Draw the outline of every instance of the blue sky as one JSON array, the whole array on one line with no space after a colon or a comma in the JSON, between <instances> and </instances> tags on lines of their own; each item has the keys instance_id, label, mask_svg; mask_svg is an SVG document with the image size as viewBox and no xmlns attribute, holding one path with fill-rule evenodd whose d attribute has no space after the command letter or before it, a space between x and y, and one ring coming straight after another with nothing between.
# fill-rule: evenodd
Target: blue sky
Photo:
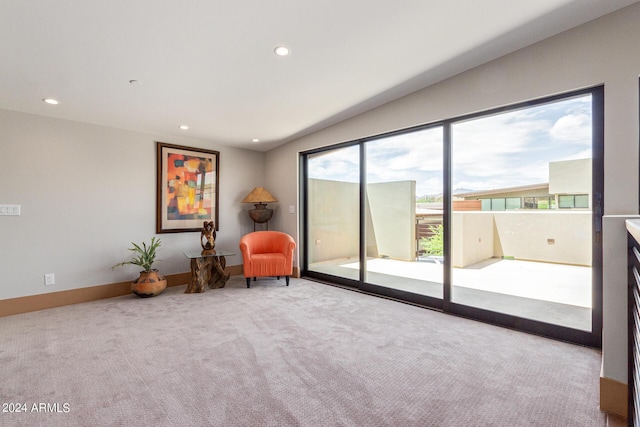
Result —
<instances>
[{"instance_id":1,"label":"blue sky","mask_svg":"<svg viewBox=\"0 0 640 427\"><path fill-rule=\"evenodd\" d=\"M452 129L453 189L484 190L548 182L548 162L591 157L591 95L579 97L453 124ZM442 127L437 127L367 142L367 182L384 182L406 180L415 180L417 195L442 193ZM359 182L359 148L355 146L312 157L309 162L309 176L313 178Z\"/></svg>"}]
</instances>

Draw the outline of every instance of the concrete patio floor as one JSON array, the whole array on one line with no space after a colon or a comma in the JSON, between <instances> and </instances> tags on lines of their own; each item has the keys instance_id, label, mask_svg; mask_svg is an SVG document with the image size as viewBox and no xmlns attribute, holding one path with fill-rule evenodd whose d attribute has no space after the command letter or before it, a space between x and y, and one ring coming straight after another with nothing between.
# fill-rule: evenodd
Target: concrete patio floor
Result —
<instances>
[{"instance_id":1,"label":"concrete patio floor","mask_svg":"<svg viewBox=\"0 0 640 427\"><path fill-rule=\"evenodd\" d=\"M454 268L452 272L452 301L461 304L586 331L591 331L591 303L592 269L588 267L516 260L505 260L494 258L463 268ZM367 283L442 299L443 265L426 262L410 262L386 259L372 258L367 261ZM359 263L353 259L342 259L313 264L310 268L314 271L358 280Z\"/></svg>"}]
</instances>

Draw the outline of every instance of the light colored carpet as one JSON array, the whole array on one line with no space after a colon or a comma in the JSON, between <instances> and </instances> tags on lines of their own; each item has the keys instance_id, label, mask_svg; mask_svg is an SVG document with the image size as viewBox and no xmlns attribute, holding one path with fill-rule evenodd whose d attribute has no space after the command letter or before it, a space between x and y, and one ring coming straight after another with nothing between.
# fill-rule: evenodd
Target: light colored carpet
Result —
<instances>
[{"instance_id":1,"label":"light colored carpet","mask_svg":"<svg viewBox=\"0 0 640 427\"><path fill-rule=\"evenodd\" d=\"M27 412L0 412L0 425L49 426L480 426L605 426L605 415L597 409L601 352L500 328L405 304L300 279L292 279L290 287L274 279L257 280L248 290L242 277L232 277L226 288L210 290L202 294L183 294L184 287L169 288L160 296L148 299L128 296L0 318L0 402L26 404ZM52 412L32 411L34 404L45 403Z\"/></svg>"}]
</instances>

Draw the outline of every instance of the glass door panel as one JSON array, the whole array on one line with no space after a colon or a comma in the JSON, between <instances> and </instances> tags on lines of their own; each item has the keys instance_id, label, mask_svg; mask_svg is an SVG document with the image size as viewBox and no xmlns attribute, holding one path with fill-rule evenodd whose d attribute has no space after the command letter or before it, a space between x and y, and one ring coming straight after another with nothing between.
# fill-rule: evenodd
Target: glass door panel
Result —
<instances>
[{"instance_id":1,"label":"glass door panel","mask_svg":"<svg viewBox=\"0 0 640 427\"><path fill-rule=\"evenodd\" d=\"M452 179L451 244L451 302L504 314L584 331L592 331L592 94L581 96L455 123L451 127Z\"/></svg>"},{"instance_id":2,"label":"glass door panel","mask_svg":"<svg viewBox=\"0 0 640 427\"><path fill-rule=\"evenodd\" d=\"M359 263L359 250L360 244L359 223L360 165L359 144L347 147L330 150L308 156L307 175L307 248L308 270L333 276L359 281L360 270Z\"/></svg>"},{"instance_id":3,"label":"glass door panel","mask_svg":"<svg viewBox=\"0 0 640 427\"><path fill-rule=\"evenodd\" d=\"M442 126L404 133L368 141L364 144L366 164L365 207L365 283L401 291L442 299L443 293L443 135Z\"/></svg>"}]
</instances>

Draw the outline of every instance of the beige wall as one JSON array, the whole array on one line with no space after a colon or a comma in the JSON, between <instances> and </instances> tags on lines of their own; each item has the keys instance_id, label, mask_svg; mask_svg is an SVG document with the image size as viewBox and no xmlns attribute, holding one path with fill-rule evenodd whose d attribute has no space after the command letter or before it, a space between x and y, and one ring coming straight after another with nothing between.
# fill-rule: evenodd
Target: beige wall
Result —
<instances>
[{"instance_id":1,"label":"beige wall","mask_svg":"<svg viewBox=\"0 0 640 427\"><path fill-rule=\"evenodd\" d=\"M559 162L549 162L549 192L552 194L591 194L592 170L592 159L578 159Z\"/></svg>"},{"instance_id":2,"label":"beige wall","mask_svg":"<svg viewBox=\"0 0 640 427\"><path fill-rule=\"evenodd\" d=\"M369 184L367 188L367 194L371 219L372 231L368 233L367 240L375 236L377 256L383 256L395 259L409 261L415 260L416 245L415 240L415 223L416 195L415 181L394 182Z\"/></svg>"},{"instance_id":3,"label":"beige wall","mask_svg":"<svg viewBox=\"0 0 640 427\"><path fill-rule=\"evenodd\" d=\"M592 241L591 226L592 216L590 211L533 211L527 212L517 211L492 212L496 231L495 256L512 256L518 259L579 265L591 266L591 247Z\"/></svg>"},{"instance_id":4,"label":"beige wall","mask_svg":"<svg viewBox=\"0 0 640 427\"><path fill-rule=\"evenodd\" d=\"M637 43L640 38L640 4L636 4L481 66L350 119L269 151L266 156L267 186L290 203L294 203L298 196L298 153L305 150L484 110L523 101L597 85L605 85L605 214L633 214L638 212L638 77L640 73L640 57L637 53ZM278 218L280 228L299 237L297 217L283 215ZM603 374L612 378L626 378L626 365L604 363ZM605 333L616 317L624 314L625 306L603 312ZM625 352L625 348L604 346L603 352ZM619 284L605 282L603 286L618 289ZM625 242L619 242L618 250L624 250Z\"/></svg>"},{"instance_id":5,"label":"beige wall","mask_svg":"<svg viewBox=\"0 0 640 427\"><path fill-rule=\"evenodd\" d=\"M452 212L452 266L458 268L465 267L493 257L494 255L494 228L493 215L490 213L474 212Z\"/></svg>"},{"instance_id":6,"label":"beige wall","mask_svg":"<svg viewBox=\"0 0 640 427\"><path fill-rule=\"evenodd\" d=\"M156 140L171 143L220 151L220 229L217 235L217 247L238 252L239 237L254 228L240 201L253 187L264 185L264 154L252 151L235 149L206 141L172 138L0 110L0 203L21 205L21 216L0 216L0 300L131 280L137 272L136 267L128 266L112 270L111 265L130 257L130 242L148 241L155 235L156 199ZM200 248L200 232L160 234L163 243L159 251L157 268L164 274L188 272L191 267L181 252ZM44 273L55 273L56 285L44 287ZM241 257L237 255L227 259L230 266L241 264Z\"/></svg>"},{"instance_id":7,"label":"beige wall","mask_svg":"<svg viewBox=\"0 0 640 427\"><path fill-rule=\"evenodd\" d=\"M310 263L320 262L342 258L359 258L359 184L327 180L309 179L309 199L311 203L308 216L310 225L310 236L309 259Z\"/></svg>"},{"instance_id":8,"label":"beige wall","mask_svg":"<svg viewBox=\"0 0 640 427\"><path fill-rule=\"evenodd\" d=\"M359 184L327 180L309 179L309 197L310 203L309 212L310 234L309 262L313 263L345 258L359 258ZM385 256L390 258L411 261L415 259L415 181L400 181L402 182L378 183L367 185L367 255L372 257Z\"/></svg>"},{"instance_id":9,"label":"beige wall","mask_svg":"<svg viewBox=\"0 0 640 427\"><path fill-rule=\"evenodd\" d=\"M452 257L453 267L463 268L493 257L512 257L523 260L591 266L591 213L579 211L556 212L552 211L514 211L500 212L453 212L452 229Z\"/></svg>"}]
</instances>

